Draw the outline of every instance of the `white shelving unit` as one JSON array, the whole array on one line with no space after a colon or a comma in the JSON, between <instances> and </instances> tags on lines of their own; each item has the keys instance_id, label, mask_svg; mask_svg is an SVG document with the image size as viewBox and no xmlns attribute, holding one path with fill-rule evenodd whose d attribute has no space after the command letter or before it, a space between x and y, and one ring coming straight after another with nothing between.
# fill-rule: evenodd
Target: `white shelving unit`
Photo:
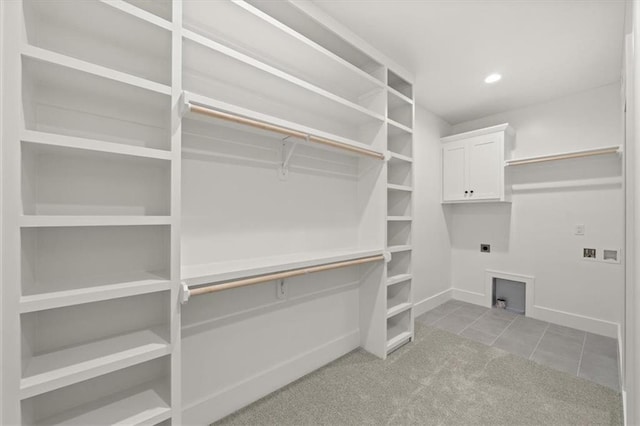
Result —
<instances>
[{"instance_id":1,"label":"white shelving unit","mask_svg":"<svg viewBox=\"0 0 640 426\"><path fill-rule=\"evenodd\" d=\"M177 195L172 189L174 162L181 157L172 132L173 103L173 22L124 1L45 2L26 0L4 4L3 39L20 42L6 42L2 62L8 66L3 85L12 104L10 112L3 103L3 235L3 326L3 361L2 424L151 424L170 420L180 424L180 401L172 398L172 361L180 352L179 318L176 314L180 271L173 267L177 213L173 206Z\"/></svg>"},{"instance_id":2,"label":"white shelving unit","mask_svg":"<svg viewBox=\"0 0 640 426\"><path fill-rule=\"evenodd\" d=\"M386 352L391 352L413 339L414 328L411 267L412 261L411 234L413 206L413 166L412 155L414 112L413 89L409 80L388 68L387 73L387 143L390 154L387 166L387 251L391 253L391 260L387 267L387 329Z\"/></svg>"},{"instance_id":3,"label":"white shelving unit","mask_svg":"<svg viewBox=\"0 0 640 426\"><path fill-rule=\"evenodd\" d=\"M219 419L232 404L221 404L215 399L246 383L248 371L256 377L280 364L288 351L302 357L321 342L342 345L332 353L359 346L381 358L413 338L411 254L414 101L409 75L390 70L385 57L310 11L304 2L127 0L48 1L21 0L2 4L3 69L2 80L2 306L2 424L201 424ZM382 255L388 259L294 278L287 294L277 296L270 284L228 291L217 297L204 296L180 305L181 282L196 286ZM261 129L192 112L189 104L265 124ZM248 312L259 313L267 331L257 335L244 325L254 319ZM264 342L264 354L245 344L252 341ZM243 392L235 403L251 402L252 392ZM302 320L279 317L296 311ZM269 125L290 130L286 136Z\"/></svg>"}]
</instances>

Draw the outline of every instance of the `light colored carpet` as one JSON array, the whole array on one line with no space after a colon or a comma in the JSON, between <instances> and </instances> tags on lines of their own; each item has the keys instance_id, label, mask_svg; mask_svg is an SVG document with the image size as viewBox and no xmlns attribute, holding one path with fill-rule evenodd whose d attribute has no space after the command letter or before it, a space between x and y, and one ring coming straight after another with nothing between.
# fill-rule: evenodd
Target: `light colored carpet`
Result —
<instances>
[{"instance_id":1,"label":"light colored carpet","mask_svg":"<svg viewBox=\"0 0 640 426\"><path fill-rule=\"evenodd\" d=\"M416 341L399 349L383 361L358 349L220 421L217 425L430 425L622 425L621 397L619 393L601 385L546 367L496 348L487 346L444 331L416 323Z\"/></svg>"}]
</instances>

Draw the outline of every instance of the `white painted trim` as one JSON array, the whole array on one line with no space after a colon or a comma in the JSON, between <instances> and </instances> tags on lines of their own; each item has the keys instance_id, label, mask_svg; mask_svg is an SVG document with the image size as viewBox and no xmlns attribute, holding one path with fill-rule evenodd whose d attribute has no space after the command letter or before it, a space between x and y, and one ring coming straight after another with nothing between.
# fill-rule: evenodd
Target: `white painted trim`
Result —
<instances>
[{"instance_id":1,"label":"white painted trim","mask_svg":"<svg viewBox=\"0 0 640 426\"><path fill-rule=\"evenodd\" d=\"M502 124L488 127L480 129L452 135L445 137L441 138L441 143L446 143L469 138L479 136L506 131L512 134L513 130L507 122Z\"/></svg>"},{"instance_id":2,"label":"white painted trim","mask_svg":"<svg viewBox=\"0 0 640 426\"><path fill-rule=\"evenodd\" d=\"M434 295L426 298L414 304L414 313L416 317L425 313L444 303L452 298L452 289L450 288Z\"/></svg>"},{"instance_id":3,"label":"white painted trim","mask_svg":"<svg viewBox=\"0 0 640 426\"><path fill-rule=\"evenodd\" d=\"M533 318L577 329L613 338L617 338L617 329L620 324L612 322L590 317L558 310L535 305L534 306Z\"/></svg>"},{"instance_id":4,"label":"white painted trim","mask_svg":"<svg viewBox=\"0 0 640 426\"><path fill-rule=\"evenodd\" d=\"M482 306L486 306L485 294L454 288L452 288L452 299L463 301L469 303L476 304Z\"/></svg>"},{"instance_id":5,"label":"white painted trim","mask_svg":"<svg viewBox=\"0 0 640 426\"><path fill-rule=\"evenodd\" d=\"M534 316L535 277L526 275L505 272L492 270L485 270L485 306L492 307L493 280L496 278L519 282L523 282L525 285L525 316Z\"/></svg>"},{"instance_id":6,"label":"white painted trim","mask_svg":"<svg viewBox=\"0 0 640 426\"><path fill-rule=\"evenodd\" d=\"M619 388L624 390L625 380L625 367L623 359L623 353L624 347L623 349L622 330L622 325L617 323L617 335L618 357L618 361L619 369L618 367L619 377Z\"/></svg>"},{"instance_id":7,"label":"white painted trim","mask_svg":"<svg viewBox=\"0 0 640 426\"><path fill-rule=\"evenodd\" d=\"M306 352L289 359L240 382L193 402L184 404L183 415L183 424L196 425L208 425L275 391L346 354L360 346L359 330L355 330Z\"/></svg>"},{"instance_id":8,"label":"white painted trim","mask_svg":"<svg viewBox=\"0 0 640 426\"><path fill-rule=\"evenodd\" d=\"M628 426L629 425L628 421L627 412L628 412L627 407L627 392L623 389L622 388L621 393L623 408L623 424L624 426Z\"/></svg>"}]
</instances>

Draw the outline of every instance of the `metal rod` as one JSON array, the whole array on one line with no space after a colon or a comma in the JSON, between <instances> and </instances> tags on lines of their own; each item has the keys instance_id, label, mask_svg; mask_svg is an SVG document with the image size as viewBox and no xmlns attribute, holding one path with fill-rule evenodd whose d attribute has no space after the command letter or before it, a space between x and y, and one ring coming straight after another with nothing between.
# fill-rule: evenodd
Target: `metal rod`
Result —
<instances>
[{"instance_id":1,"label":"metal rod","mask_svg":"<svg viewBox=\"0 0 640 426\"><path fill-rule=\"evenodd\" d=\"M384 255L374 256L328 264L276 273L238 280L229 282L222 284L217 284L189 289L190 296L194 296L221 291L251 285L294 277L308 274L363 264L385 260Z\"/></svg>"},{"instance_id":2,"label":"metal rod","mask_svg":"<svg viewBox=\"0 0 640 426\"><path fill-rule=\"evenodd\" d=\"M275 125L251 119L188 103L188 109L192 112L212 117L221 119L239 124L251 126L256 128L303 139L328 146L353 152L359 154L383 160L385 155L375 151L349 145L344 143L298 131Z\"/></svg>"},{"instance_id":3,"label":"metal rod","mask_svg":"<svg viewBox=\"0 0 640 426\"><path fill-rule=\"evenodd\" d=\"M619 152L619 147L609 147L606 148L595 150L580 152L561 154L527 159L506 161L508 166L528 164L538 163L542 162L578 158L599 155L611 154Z\"/></svg>"}]
</instances>

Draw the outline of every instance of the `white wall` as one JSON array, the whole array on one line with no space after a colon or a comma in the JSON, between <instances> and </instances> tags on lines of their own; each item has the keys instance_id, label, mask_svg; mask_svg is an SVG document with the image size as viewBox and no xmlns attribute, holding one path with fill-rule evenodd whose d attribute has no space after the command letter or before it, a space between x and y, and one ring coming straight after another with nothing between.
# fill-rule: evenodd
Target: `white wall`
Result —
<instances>
[{"instance_id":1,"label":"white wall","mask_svg":"<svg viewBox=\"0 0 640 426\"><path fill-rule=\"evenodd\" d=\"M534 310L529 315L569 326L617 337L617 326L623 319L624 287L624 269L622 264L610 264L582 260L582 247L620 249L624 247L623 200L621 161L619 155L611 155L512 167L507 172L513 187L512 203L501 204L493 203L453 206L449 229L452 247L452 284L454 297L483 304L485 289L485 269L535 276ZM511 158L548 154L588 148L622 144L620 85L616 83L542 104L503 113L453 126L452 134L507 122L516 129L516 140L511 153ZM584 236L573 235L575 224L584 224L586 231ZM480 253L480 243L491 243L491 254Z\"/></svg>"},{"instance_id":2,"label":"white wall","mask_svg":"<svg viewBox=\"0 0 640 426\"><path fill-rule=\"evenodd\" d=\"M440 137L450 132L450 125L425 109L417 106L415 113L414 158L414 175L413 256L414 292L413 297L416 304L416 315L423 313L450 297L451 277L451 248L447 223L449 209L441 205L440 186Z\"/></svg>"}]
</instances>

